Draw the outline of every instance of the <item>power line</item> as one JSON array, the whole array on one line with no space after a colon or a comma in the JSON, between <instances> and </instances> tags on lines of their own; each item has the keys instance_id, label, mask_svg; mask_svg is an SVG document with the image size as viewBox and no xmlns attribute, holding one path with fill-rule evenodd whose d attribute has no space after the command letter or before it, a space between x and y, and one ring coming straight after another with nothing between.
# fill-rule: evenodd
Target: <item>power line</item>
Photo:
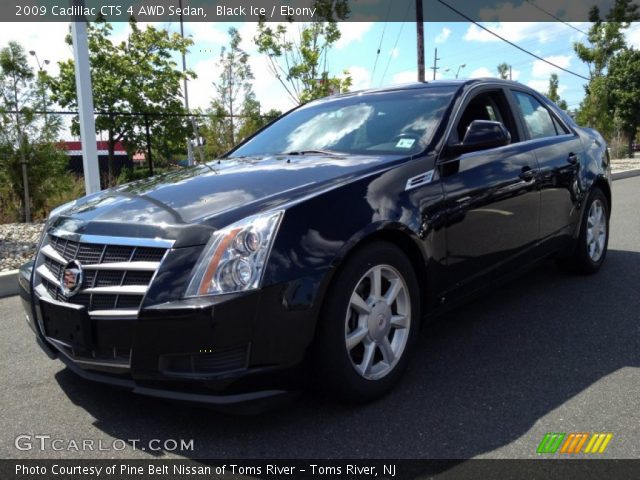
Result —
<instances>
[{"instance_id":1,"label":"power line","mask_svg":"<svg viewBox=\"0 0 640 480\"><path fill-rule=\"evenodd\" d=\"M373 79L375 74L376 68L381 51L381 49L388 21L388 17L389 17L392 4L392 0L388 0L389 5L387 11L385 21L383 25L383 29L382 31L380 40L375 59L371 77L373 81Z\"/></svg>"},{"instance_id":2,"label":"power line","mask_svg":"<svg viewBox=\"0 0 640 480\"><path fill-rule=\"evenodd\" d=\"M407 7L404 16L393 47L392 52L389 56L386 66L380 81L380 86L384 82L384 78L385 78L392 58L392 54L395 50L398 44L401 34L403 30L410 7L412 4L412 0L407 0ZM373 82L373 75L372 77L372 84Z\"/></svg>"},{"instance_id":3,"label":"power line","mask_svg":"<svg viewBox=\"0 0 640 480\"><path fill-rule=\"evenodd\" d=\"M525 49L487 28L442 0L436 0L440 3L475 25L480 28L486 31L492 35L509 44L521 51L560 70L585 80L589 82L589 78L553 63L538 55Z\"/></svg>"},{"instance_id":4,"label":"power line","mask_svg":"<svg viewBox=\"0 0 640 480\"><path fill-rule=\"evenodd\" d=\"M543 8L537 5L537 4L530 0L524 0L528 3L539 10L553 18L558 21L562 23L579 32L584 35L588 35L589 34L568 23L564 21L555 15Z\"/></svg>"}]
</instances>

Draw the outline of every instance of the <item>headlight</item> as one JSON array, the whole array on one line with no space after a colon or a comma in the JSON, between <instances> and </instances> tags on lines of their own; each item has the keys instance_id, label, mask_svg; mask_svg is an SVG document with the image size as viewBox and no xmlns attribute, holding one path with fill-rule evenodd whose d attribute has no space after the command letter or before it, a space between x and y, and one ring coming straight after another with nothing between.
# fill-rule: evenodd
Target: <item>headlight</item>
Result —
<instances>
[{"instance_id":1,"label":"headlight","mask_svg":"<svg viewBox=\"0 0 640 480\"><path fill-rule=\"evenodd\" d=\"M259 287L262 279L264 269L279 225L284 212L276 211L249 217L215 232L205 248L194 269L192 279L186 291L186 296L190 297L206 295L214 295L252 290Z\"/></svg>"}]
</instances>

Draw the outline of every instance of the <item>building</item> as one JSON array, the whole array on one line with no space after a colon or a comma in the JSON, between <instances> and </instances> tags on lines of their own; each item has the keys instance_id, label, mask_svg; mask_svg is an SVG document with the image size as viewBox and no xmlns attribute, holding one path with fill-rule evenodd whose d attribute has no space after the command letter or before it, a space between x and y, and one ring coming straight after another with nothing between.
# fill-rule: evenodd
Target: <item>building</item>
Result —
<instances>
[{"instance_id":1,"label":"building","mask_svg":"<svg viewBox=\"0 0 640 480\"><path fill-rule=\"evenodd\" d=\"M66 141L58 144L65 152L69 158L69 169L77 174L83 174L83 163L81 145L81 141ZM118 176L123 168L133 168L133 161L129 156L121 142L117 142L114 149L115 175ZM100 176L101 178L105 178L108 174L109 169L108 164L108 141L97 141L97 146Z\"/></svg>"}]
</instances>

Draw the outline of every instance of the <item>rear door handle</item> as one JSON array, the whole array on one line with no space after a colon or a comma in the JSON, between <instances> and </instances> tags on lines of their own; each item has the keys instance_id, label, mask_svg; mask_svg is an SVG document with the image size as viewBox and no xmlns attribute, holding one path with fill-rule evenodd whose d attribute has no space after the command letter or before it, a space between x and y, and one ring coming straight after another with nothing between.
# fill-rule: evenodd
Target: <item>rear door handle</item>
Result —
<instances>
[{"instance_id":1,"label":"rear door handle","mask_svg":"<svg viewBox=\"0 0 640 480\"><path fill-rule=\"evenodd\" d=\"M567 160L569 164L574 165L578 162L578 155L574 154L575 153L570 153Z\"/></svg>"},{"instance_id":2,"label":"rear door handle","mask_svg":"<svg viewBox=\"0 0 640 480\"><path fill-rule=\"evenodd\" d=\"M522 180L527 181L527 182L532 180L535 178L537 171L532 169L529 167L523 167L523 169L519 176Z\"/></svg>"}]
</instances>

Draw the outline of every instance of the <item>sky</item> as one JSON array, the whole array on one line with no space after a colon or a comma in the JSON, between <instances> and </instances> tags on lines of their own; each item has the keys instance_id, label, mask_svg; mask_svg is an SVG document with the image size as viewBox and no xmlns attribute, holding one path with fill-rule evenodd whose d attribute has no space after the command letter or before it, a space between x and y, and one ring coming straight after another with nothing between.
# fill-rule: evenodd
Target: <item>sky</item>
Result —
<instances>
[{"instance_id":1,"label":"sky","mask_svg":"<svg viewBox=\"0 0 640 480\"><path fill-rule=\"evenodd\" d=\"M433 79L432 67L436 47L438 57L436 78L454 78L458 70L460 78L497 76L497 64L504 62L512 65L513 79L545 93L548 86L549 74L556 72L559 77L559 93L571 109L577 108L584 95L585 80L557 69L518 50L468 22L450 22L446 23L426 23L424 27L426 66L426 79ZM331 74L340 75L345 71L349 72L353 80L352 90L411 82L417 80L416 57L416 25L410 22L351 22L340 24L341 37L330 52L328 67ZM258 53L253 38L256 32L256 23L214 23L194 22L185 24L185 34L192 37L194 42L187 57L188 67L196 72L198 78L189 82L189 102L192 107L206 108L210 104L214 91L212 83L219 77L218 59L221 47L228 44L228 29L233 26L238 29L243 40L241 46L249 55L254 76L253 87L263 111L275 108L284 111L294 106L279 82L270 72L266 58ZM585 41L589 23L580 23L497 22L482 24L500 35L543 58L588 78L588 67L578 59L573 50L574 42ZM45 67L54 76L57 72L57 62L72 56L72 49L63 41L70 25L66 23L3 23L0 29L0 48L12 39L20 42L27 51L35 50L41 62L46 59L52 62ZM634 23L626 33L629 44L640 49L640 23ZM126 39L128 24L117 22L114 26L114 42ZM156 24L155 26L178 32L179 23ZM30 62L37 69L36 58L30 56Z\"/></svg>"}]
</instances>

